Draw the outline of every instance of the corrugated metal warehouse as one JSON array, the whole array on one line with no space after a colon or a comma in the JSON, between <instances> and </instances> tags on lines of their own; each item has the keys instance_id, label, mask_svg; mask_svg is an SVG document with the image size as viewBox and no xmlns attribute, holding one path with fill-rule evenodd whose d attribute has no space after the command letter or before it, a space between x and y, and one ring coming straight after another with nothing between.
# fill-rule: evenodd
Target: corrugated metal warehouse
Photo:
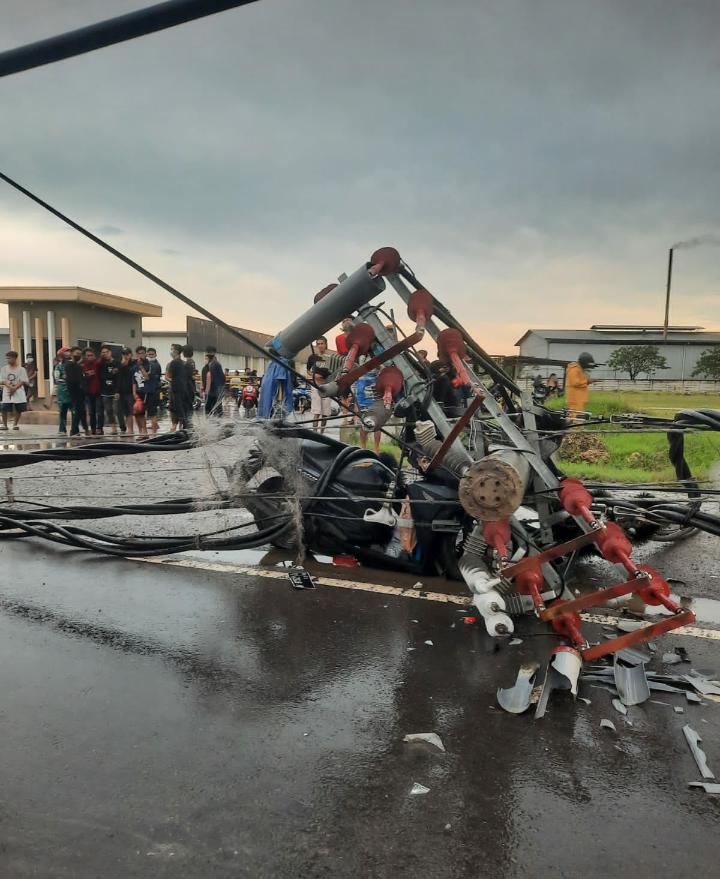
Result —
<instances>
[{"instance_id":1,"label":"corrugated metal warehouse","mask_svg":"<svg viewBox=\"0 0 720 879\"><path fill-rule=\"evenodd\" d=\"M720 344L720 332L705 332L702 327L669 327L667 340L663 338L663 327L594 325L588 329L530 329L516 342L520 357L543 358L555 361L574 361L583 350L591 353L597 363L606 363L614 350L621 346L640 345L655 345L666 359L669 368L657 372L654 376L655 381L685 381L691 379L693 370L701 353L714 345ZM601 366L593 371L593 377L599 380L628 378L625 374ZM543 375L553 370L535 369Z\"/></svg>"}]
</instances>

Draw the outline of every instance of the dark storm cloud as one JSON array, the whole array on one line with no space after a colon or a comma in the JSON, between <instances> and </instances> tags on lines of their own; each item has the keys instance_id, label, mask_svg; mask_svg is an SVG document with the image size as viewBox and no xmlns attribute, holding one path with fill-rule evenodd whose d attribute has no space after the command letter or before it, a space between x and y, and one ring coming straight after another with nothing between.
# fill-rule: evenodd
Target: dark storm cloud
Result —
<instances>
[{"instance_id":1,"label":"dark storm cloud","mask_svg":"<svg viewBox=\"0 0 720 879\"><path fill-rule=\"evenodd\" d=\"M322 247L329 254L356 241L358 251L392 240L412 252L450 254L464 265L512 263L525 257L517 242L540 258L559 254L618 259L653 237L655 247L718 228L720 97L717 87L720 5L714 0L633 0L544 0L366 0L263 0L258 4L0 82L0 146L4 168L81 220L153 235L159 250L168 242L278 249L278 259L300 260L305 249ZM116 0L76 0L71 4L10 0L2 38L6 46L146 4ZM0 189L0 210L36 211Z\"/></svg>"},{"instance_id":2,"label":"dark storm cloud","mask_svg":"<svg viewBox=\"0 0 720 879\"><path fill-rule=\"evenodd\" d=\"M92 230L98 235L109 237L123 235L125 230L111 224L103 224Z\"/></svg>"}]
</instances>

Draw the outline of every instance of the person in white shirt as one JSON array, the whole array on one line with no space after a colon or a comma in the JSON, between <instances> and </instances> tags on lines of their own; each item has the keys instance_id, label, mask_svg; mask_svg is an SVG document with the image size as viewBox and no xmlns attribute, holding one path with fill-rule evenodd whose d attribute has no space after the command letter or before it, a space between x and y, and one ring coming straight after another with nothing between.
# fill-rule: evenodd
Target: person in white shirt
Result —
<instances>
[{"instance_id":1,"label":"person in white shirt","mask_svg":"<svg viewBox=\"0 0 720 879\"><path fill-rule=\"evenodd\" d=\"M0 386L2 390L2 402L1 406L2 424L0 424L0 430L7 430L8 412L14 412L13 430L18 430L21 416L27 409L26 387L29 381L26 369L19 363L17 351L9 351L6 355L6 363L0 369Z\"/></svg>"}]
</instances>

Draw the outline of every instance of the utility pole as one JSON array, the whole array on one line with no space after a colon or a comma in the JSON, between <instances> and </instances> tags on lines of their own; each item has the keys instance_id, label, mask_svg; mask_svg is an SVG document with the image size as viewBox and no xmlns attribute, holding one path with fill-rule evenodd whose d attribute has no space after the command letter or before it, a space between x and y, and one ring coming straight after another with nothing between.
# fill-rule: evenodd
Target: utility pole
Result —
<instances>
[{"instance_id":1,"label":"utility pole","mask_svg":"<svg viewBox=\"0 0 720 879\"><path fill-rule=\"evenodd\" d=\"M673 263L673 248L671 247L668 254L668 266L667 275L666 296L665 311L663 335L664 340L667 340L668 334L670 300L670 299Z\"/></svg>"}]
</instances>

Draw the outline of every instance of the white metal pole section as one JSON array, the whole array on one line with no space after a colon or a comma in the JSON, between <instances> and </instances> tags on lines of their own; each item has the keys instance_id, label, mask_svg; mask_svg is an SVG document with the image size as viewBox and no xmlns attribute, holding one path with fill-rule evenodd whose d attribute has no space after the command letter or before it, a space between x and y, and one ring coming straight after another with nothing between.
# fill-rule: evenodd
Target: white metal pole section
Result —
<instances>
[{"instance_id":1,"label":"white metal pole section","mask_svg":"<svg viewBox=\"0 0 720 879\"><path fill-rule=\"evenodd\" d=\"M23 328L23 351L18 353L23 364L32 350L31 316L29 311L24 310L22 314Z\"/></svg>"},{"instance_id":2,"label":"white metal pole section","mask_svg":"<svg viewBox=\"0 0 720 879\"><path fill-rule=\"evenodd\" d=\"M48 396L52 396L54 389L54 360L56 352L56 337L55 318L54 311L47 310L47 327L48 349Z\"/></svg>"}]
</instances>

